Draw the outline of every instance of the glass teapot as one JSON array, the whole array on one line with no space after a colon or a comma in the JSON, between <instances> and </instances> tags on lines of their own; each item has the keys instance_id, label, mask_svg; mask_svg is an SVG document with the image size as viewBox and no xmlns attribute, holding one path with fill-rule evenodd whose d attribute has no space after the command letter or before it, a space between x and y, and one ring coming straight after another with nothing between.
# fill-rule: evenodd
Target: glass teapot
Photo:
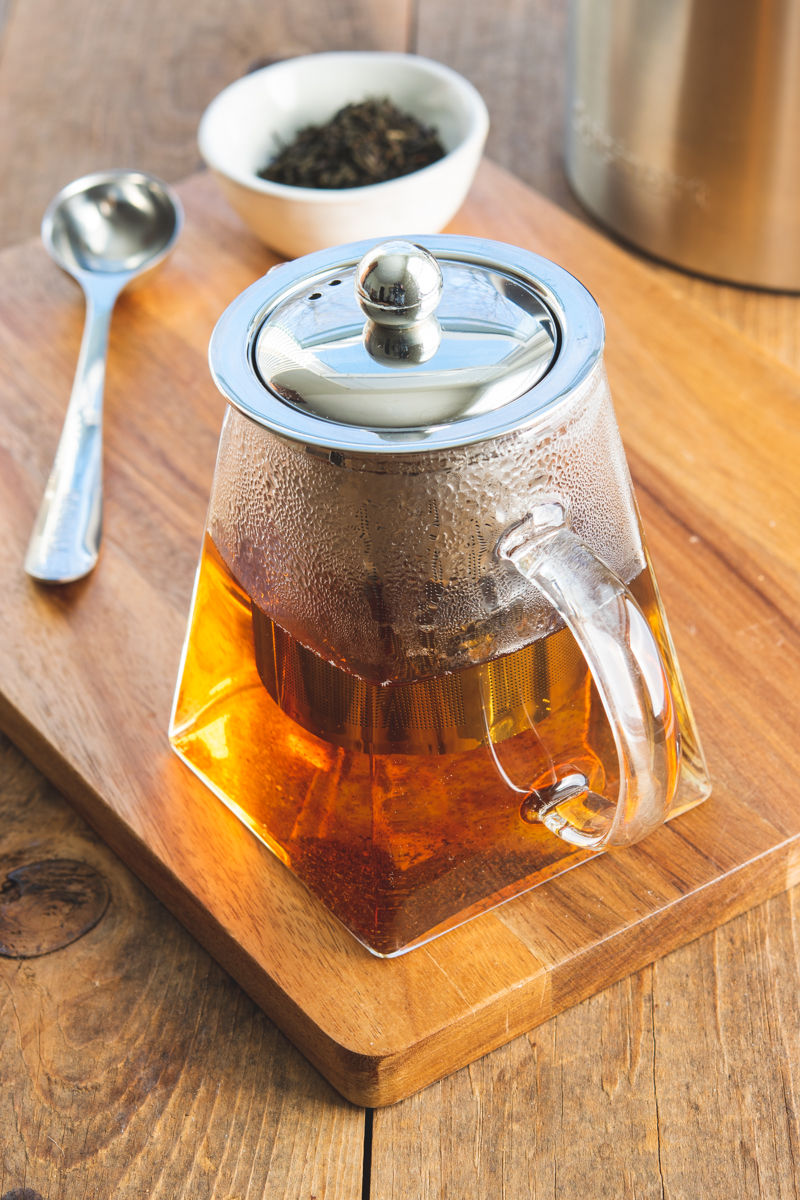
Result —
<instances>
[{"instance_id":1,"label":"glass teapot","mask_svg":"<svg viewBox=\"0 0 800 1200\"><path fill-rule=\"evenodd\" d=\"M645 544L602 361L604 330L598 306L578 281L553 263L510 245L443 235L420 240L339 246L274 268L230 305L213 334L209 362L228 403L170 732L174 750L370 951L387 957L403 952L607 848L630 845L710 793L706 769Z\"/></svg>"}]
</instances>

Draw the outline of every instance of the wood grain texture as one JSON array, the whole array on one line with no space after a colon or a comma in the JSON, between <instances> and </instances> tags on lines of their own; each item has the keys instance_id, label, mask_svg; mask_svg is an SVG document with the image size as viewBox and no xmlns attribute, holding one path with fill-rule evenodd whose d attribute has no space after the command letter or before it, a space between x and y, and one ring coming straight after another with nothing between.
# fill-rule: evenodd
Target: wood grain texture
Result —
<instances>
[{"instance_id":1,"label":"wood grain texture","mask_svg":"<svg viewBox=\"0 0 800 1200\"><path fill-rule=\"evenodd\" d=\"M16 567L3 589L4 667L0 719L9 732L340 1090L360 1101L383 1104L408 1094L797 880L800 867L799 767L792 713L800 654L798 629L800 481L781 467L797 451L800 380L716 322L674 301L652 272L488 163L455 228L511 240L548 254L582 275L608 318L610 377L661 582L714 776L715 797L630 851L594 860L402 959L383 963L364 952L169 752L165 732L222 407L206 374L205 349L212 324L226 302L273 260L227 214L207 176L184 187L189 220L182 244L159 282L125 300L116 318L108 382L106 542L101 566L88 581L54 592L35 588ZM35 245L6 253L0 300L0 390L4 409L0 451L0 554L19 565L55 442L79 336L81 301Z\"/></svg>"},{"instance_id":2,"label":"wood grain texture","mask_svg":"<svg viewBox=\"0 0 800 1200\"><path fill-rule=\"evenodd\" d=\"M753 341L763 350L770 353L796 370L800 370L800 295L753 290L717 282L686 274L664 264L651 262L650 266L669 287L673 294L717 315Z\"/></svg>"},{"instance_id":3,"label":"wood grain texture","mask_svg":"<svg viewBox=\"0 0 800 1200\"><path fill-rule=\"evenodd\" d=\"M362 1180L363 1113L342 1099L164 908L119 861L29 763L0 734L0 867L5 871L32 859L70 856L99 870L110 885L112 903L98 925L71 945L40 958L18 961L0 958L0 1196L15 1188L30 1187L49 1200L70 1200L79 1195L128 1198L288 1200L360 1200Z\"/></svg>"},{"instance_id":4,"label":"wood grain texture","mask_svg":"<svg viewBox=\"0 0 800 1200\"><path fill-rule=\"evenodd\" d=\"M46 204L64 184L90 171L118 165L150 171L170 181L184 177L199 165L196 132L200 115L213 96L257 62L325 50L348 49L405 50L408 37L411 0L325 0L324 4L309 0L198 0L190 6L154 0L71 0L68 21L58 0L17 0L9 15L0 70L0 162L3 176L14 183L0 188L0 247L36 233Z\"/></svg>"},{"instance_id":5,"label":"wood grain texture","mask_svg":"<svg viewBox=\"0 0 800 1200\"><path fill-rule=\"evenodd\" d=\"M676 952L403 1103L375 1113L371 1194L374 1200L455 1200L476 1195L485 1200L533 1196L540 1200L663 1200L726 1200L730 1197L788 1200L796 1196L800 1178L798 1103L800 1099L800 1009L797 998L799 893L794 889Z\"/></svg>"},{"instance_id":6,"label":"wood grain texture","mask_svg":"<svg viewBox=\"0 0 800 1200\"><path fill-rule=\"evenodd\" d=\"M415 52L443 62L464 75L478 88L489 109L491 123L487 152L490 157L562 207L589 220L569 189L562 163L567 23L567 5L561 0L498 0L490 5L480 0L462 0L456 8L447 0L417 0Z\"/></svg>"},{"instance_id":7,"label":"wood grain texture","mask_svg":"<svg viewBox=\"0 0 800 1200\"><path fill-rule=\"evenodd\" d=\"M8 870L4 879L0 881L0 956L21 959L37 957L65 947L89 932L104 916L110 899L107 885L102 874L85 862L59 857L49 857L44 860L29 862Z\"/></svg>"}]
</instances>

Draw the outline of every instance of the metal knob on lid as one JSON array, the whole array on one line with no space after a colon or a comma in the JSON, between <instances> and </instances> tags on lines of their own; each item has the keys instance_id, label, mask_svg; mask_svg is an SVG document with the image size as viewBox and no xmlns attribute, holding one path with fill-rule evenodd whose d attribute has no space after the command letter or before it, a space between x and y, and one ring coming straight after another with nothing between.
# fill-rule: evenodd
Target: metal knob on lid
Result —
<instances>
[{"instance_id":1,"label":"metal knob on lid","mask_svg":"<svg viewBox=\"0 0 800 1200\"><path fill-rule=\"evenodd\" d=\"M434 313L442 295L443 277L438 262L423 246L407 241L398 239L385 242L371 249L359 262L355 275L355 291L359 305L367 318L363 336L365 348L374 360L396 367L412 366L430 360L441 343L441 329Z\"/></svg>"},{"instance_id":2,"label":"metal knob on lid","mask_svg":"<svg viewBox=\"0 0 800 1200\"><path fill-rule=\"evenodd\" d=\"M434 312L441 297L443 285L442 271L435 257L422 246L405 240L391 240L374 247L363 256L356 269L355 288L359 304L367 317L376 324L401 328L408 328L424 320Z\"/></svg>"}]
</instances>

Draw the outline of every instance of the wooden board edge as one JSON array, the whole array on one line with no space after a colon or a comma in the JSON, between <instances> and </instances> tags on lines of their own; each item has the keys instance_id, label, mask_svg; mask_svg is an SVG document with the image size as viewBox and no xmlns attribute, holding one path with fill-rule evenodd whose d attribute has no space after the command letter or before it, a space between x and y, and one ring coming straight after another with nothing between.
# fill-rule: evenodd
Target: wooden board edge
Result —
<instances>
[{"instance_id":1,"label":"wooden board edge","mask_svg":"<svg viewBox=\"0 0 800 1200\"><path fill-rule=\"evenodd\" d=\"M132 833L46 738L0 696L0 728L66 798L119 857L253 999L323 1075L349 1102L371 1108L394 1104L540 1025L546 1020L800 882L800 835L789 839L726 875L686 895L633 926L629 926L524 983L502 999L493 998L422 1040L387 1055L370 1055L345 1047L320 1028L247 953L148 846Z\"/></svg>"},{"instance_id":2,"label":"wooden board edge","mask_svg":"<svg viewBox=\"0 0 800 1200\"><path fill-rule=\"evenodd\" d=\"M36 727L17 711L0 692L0 729L64 797L118 857L230 975L335 1088L352 1103L363 1106L350 1083L364 1074L364 1063L370 1061L336 1042L313 1022L294 1000L247 954L215 916L103 800Z\"/></svg>"},{"instance_id":3,"label":"wooden board edge","mask_svg":"<svg viewBox=\"0 0 800 1200\"><path fill-rule=\"evenodd\" d=\"M375 1082L359 1090L359 1103L374 1108L394 1104L467 1065L570 1008L723 925L760 904L800 883L800 835L795 835L734 870L671 903L635 925L624 928L548 971L546 984L533 979L511 993L510 1002L490 1002L470 1012L464 1020L379 1063Z\"/></svg>"}]
</instances>

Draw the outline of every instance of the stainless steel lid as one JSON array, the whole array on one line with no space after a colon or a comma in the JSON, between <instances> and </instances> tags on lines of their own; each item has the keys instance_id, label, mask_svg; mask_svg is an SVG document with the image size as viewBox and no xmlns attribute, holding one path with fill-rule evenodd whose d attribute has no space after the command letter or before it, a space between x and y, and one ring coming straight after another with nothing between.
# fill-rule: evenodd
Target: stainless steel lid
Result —
<instances>
[{"instance_id":1,"label":"stainless steel lid","mask_svg":"<svg viewBox=\"0 0 800 1200\"><path fill-rule=\"evenodd\" d=\"M592 296L570 275L545 259L509 245L470 238L443 235L410 241L358 243L319 252L275 268L240 296L222 317L211 340L211 371L220 389L237 408L277 433L293 440L342 451L392 453L455 447L493 438L524 426L575 388L591 369L603 347L603 322Z\"/></svg>"}]
</instances>

